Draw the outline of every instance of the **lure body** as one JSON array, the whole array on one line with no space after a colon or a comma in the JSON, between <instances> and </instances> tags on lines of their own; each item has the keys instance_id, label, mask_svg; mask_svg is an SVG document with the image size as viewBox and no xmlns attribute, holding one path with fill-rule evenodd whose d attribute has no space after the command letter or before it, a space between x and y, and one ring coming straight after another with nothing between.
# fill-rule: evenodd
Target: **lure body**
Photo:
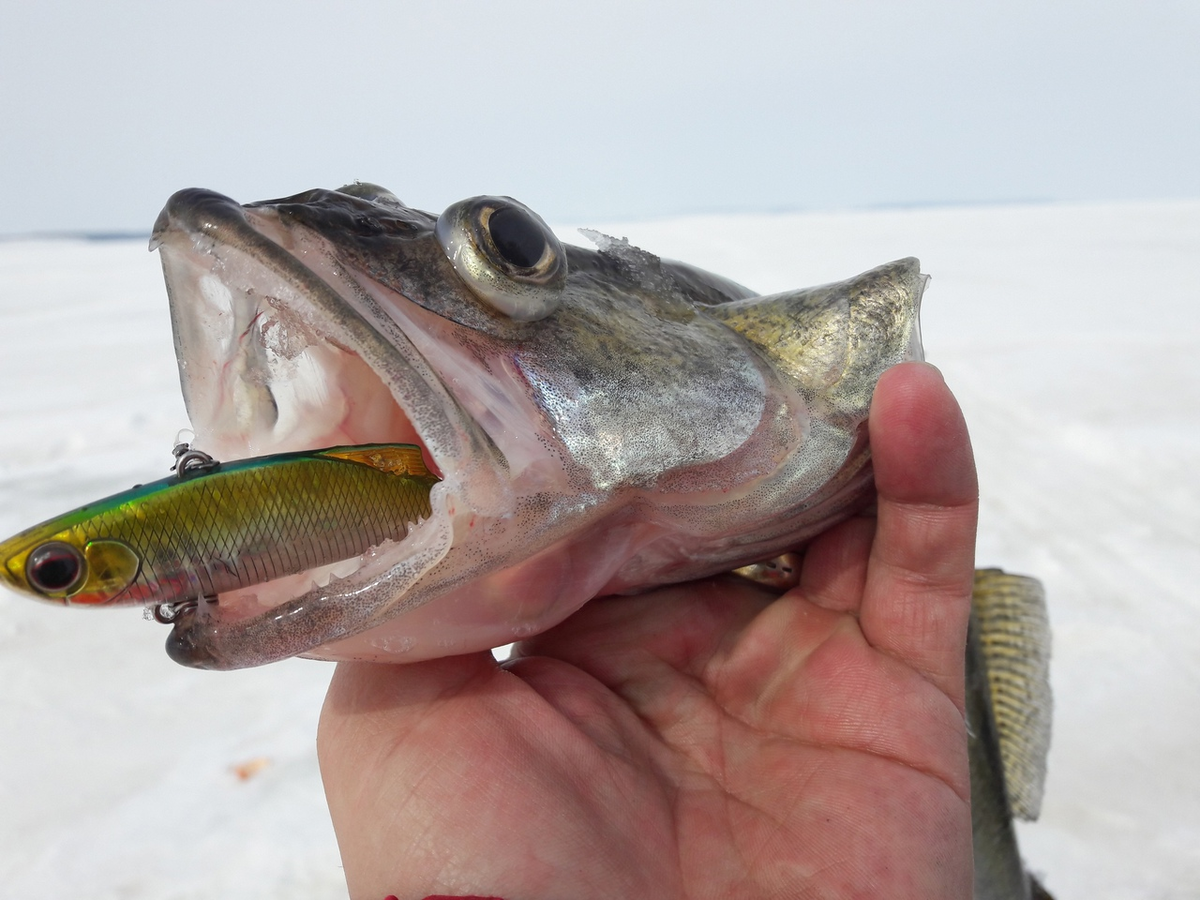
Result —
<instances>
[{"instance_id":1,"label":"lure body","mask_svg":"<svg viewBox=\"0 0 1200 900\"><path fill-rule=\"evenodd\" d=\"M210 597L357 557L388 541L403 541L411 524L430 516L429 491L438 480L424 465L419 447L399 443L332 448L246 459L188 471L97 501L34 527L0 544L1 577L12 587L45 599L74 604L167 604Z\"/></svg>"}]
</instances>

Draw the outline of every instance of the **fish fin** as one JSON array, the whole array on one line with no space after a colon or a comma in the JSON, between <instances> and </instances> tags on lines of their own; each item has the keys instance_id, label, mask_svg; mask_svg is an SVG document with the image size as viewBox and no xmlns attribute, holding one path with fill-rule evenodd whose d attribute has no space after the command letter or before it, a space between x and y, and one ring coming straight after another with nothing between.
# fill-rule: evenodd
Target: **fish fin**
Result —
<instances>
[{"instance_id":1,"label":"fish fin","mask_svg":"<svg viewBox=\"0 0 1200 900\"><path fill-rule=\"evenodd\" d=\"M973 602L984 659L1008 797L1014 816L1034 821L1040 813L1051 733L1053 702L1049 681L1050 631L1042 585L1034 578L1006 573L998 569L983 569L975 572Z\"/></svg>"},{"instance_id":2,"label":"fish fin","mask_svg":"<svg viewBox=\"0 0 1200 900\"><path fill-rule=\"evenodd\" d=\"M420 447L408 444L369 444L352 446L334 447L320 451L313 455L344 460L370 466L388 474L433 477L424 461Z\"/></svg>"},{"instance_id":3,"label":"fish fin","mask_svg":"<svg viewBox=\"0 0 1200 900\"><path fill-rule=\"evenodd\" d=\"M799 389L806 401L827 416L847 415L859 422L866 413L875 384L884 370L901 361L922 358L918 317L920 301L927 280L914 257L891 262L844 281L801 290L743 299L704 309L707 314L723 322L751 342Z\"/></svg>"}]
</instances>

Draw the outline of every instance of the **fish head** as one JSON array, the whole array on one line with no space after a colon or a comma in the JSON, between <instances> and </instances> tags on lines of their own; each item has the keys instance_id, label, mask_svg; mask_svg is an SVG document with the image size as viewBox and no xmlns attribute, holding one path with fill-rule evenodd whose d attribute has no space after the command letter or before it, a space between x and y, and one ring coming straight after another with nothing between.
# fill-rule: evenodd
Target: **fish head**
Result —
<instances>
[{"instance_id":1,"label":"fish head","mask_svg":"<svg viewBox=\"0 0 1200 900\"><path fill-rule=\"evenodd\" d=\"M591 598L719 572L794 547L868 501L872 483L864 425L874 383L889 365L921 355L916 311L924 282L915 259L898 261L837 285L763 297L729 280L660 259L621 240L590 232L597 250L563 244L537 214L510 197L477 197L455 203L438 216L412 208L376 185L357 184L243 206L211 190L187 189L170 198L153 231L166 276L182 389L199 449L226 459L362 443L416 443L441 481L432 489L430 518L326 581L307 575L201 604L178 620L168 650L186 664L227 668L294 655L404 661L494 647L552 626Z\"/></svg>"}]
</instances>

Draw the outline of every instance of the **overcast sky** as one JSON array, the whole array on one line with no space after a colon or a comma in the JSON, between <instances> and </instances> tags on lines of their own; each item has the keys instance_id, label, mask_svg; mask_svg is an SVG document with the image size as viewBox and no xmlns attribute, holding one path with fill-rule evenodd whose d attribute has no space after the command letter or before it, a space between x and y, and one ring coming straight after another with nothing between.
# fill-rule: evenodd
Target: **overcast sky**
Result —
<instances>
[{"instance_id":1,"label":"overcast sky","mask_svg":"<svg viewBox=\"0 0 1200 900\"><path fill-rule=\"evenodd\" d=\"M439 211L456 199L480 193L510 193L554 221L597 221L707 211L819 209L908 204L1200 197L1200 4L1194 0L794 0L790 2L447 2L317 2L313 0L0 2L0 234L66 230L147 231L169 193L186 186L207 186L247 202L360 180L381 182L413 206Z\"/></svg>"}]
</instances>

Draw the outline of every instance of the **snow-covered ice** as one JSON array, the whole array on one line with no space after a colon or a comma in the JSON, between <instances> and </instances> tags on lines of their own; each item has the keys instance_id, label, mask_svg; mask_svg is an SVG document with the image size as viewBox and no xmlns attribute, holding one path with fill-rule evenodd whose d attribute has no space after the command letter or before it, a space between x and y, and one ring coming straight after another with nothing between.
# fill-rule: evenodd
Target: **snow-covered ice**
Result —
<instances>
[{"instance_id":1,"label":"snow-covered ice","mask_svg":"<svg viewBox=\"0 0 1200 900\"><path fill-rule=\"evenodd\" d=\"M1025 856L1059 900L1161 900L1200 895L1200 512L1200 201L700 217L644 223L588 223L648 250L725 274L765 292L840 279L899 256L918 255L933 278L923 306L924 343L964 405L976 446L983 502L978 562L1036 575L1046 582L1054 635L1055 730L1042 822L1020 828ZM160 647L167 631L132 611L63 610L0 595L0 897L86 897L100 900L346 897L314 755L315 722L331 666L298 660L236 673L193 672L170 663ZM0 241L0 534L7 535L70 507L166 473L174 433L184 425L161 273L142 242Z\"/></svg>"}]
</instances>

